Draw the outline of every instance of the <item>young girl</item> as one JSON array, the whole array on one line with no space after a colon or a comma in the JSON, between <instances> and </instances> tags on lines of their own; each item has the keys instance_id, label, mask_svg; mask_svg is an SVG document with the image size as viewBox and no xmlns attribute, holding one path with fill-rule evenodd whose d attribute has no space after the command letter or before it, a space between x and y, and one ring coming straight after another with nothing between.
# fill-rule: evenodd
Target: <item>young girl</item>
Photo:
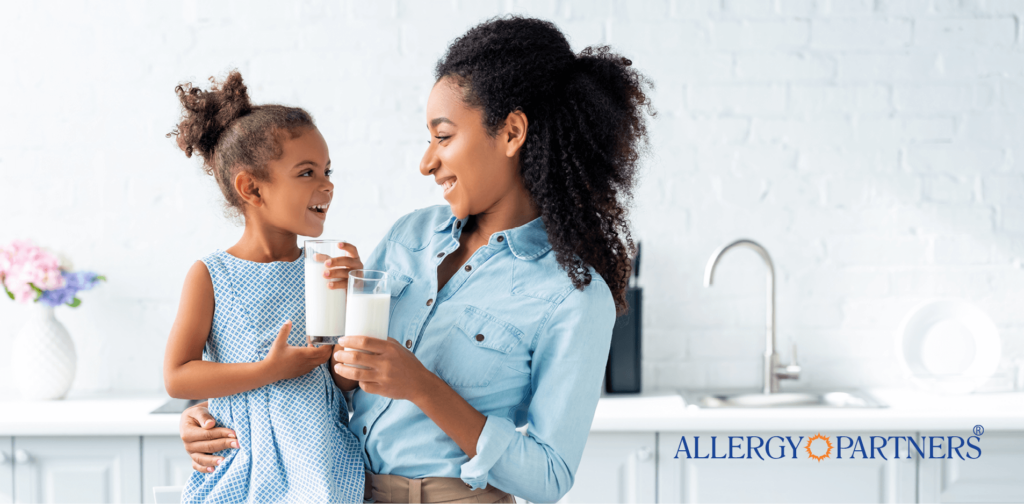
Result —
<instances>
[{"instance_id":1,"label":"young girl","mask_svg":"<svg viewBox=\"0 0 1024 504\"><path fill-rule=\"evenodd\" d=\"M184 111L182 120L172 133L188 158L194 153L203 157L205 171L216 179L231 211L245 220L243 237L231 248L213 253L196 262L187 274L178 312L166 349L164 373L167 392L175 398L210 399L210 412L237 435L236 450L227 450L218 469L193 473L183 492L183 502L362 502L365 475L358 441L349 430L346 403L336 384L350 391L356 384L331 375L327 365L333 347L305 347L303 250L297 245L297 235L319 237L334 193L327 145L306 110L278 105L251 105L241 75L236 71L206 92L185 83L175 89ZM346 244L348 257L330 261L330 268L362 268L355 248Z\"/></svg>"}]
</instances>

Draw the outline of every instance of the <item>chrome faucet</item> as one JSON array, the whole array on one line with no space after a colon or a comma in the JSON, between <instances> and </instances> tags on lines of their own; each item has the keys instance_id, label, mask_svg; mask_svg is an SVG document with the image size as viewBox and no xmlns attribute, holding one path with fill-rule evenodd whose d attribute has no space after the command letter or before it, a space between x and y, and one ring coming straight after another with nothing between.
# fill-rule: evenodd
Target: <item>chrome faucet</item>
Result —
<instances>
[{"instance_id":1,"label":"chrome faucet","mask_svg":"<svg viewBox=\"0 0 1024 504\"><path fill-rule=\"evenodd\" d=\"M762 392L768 394L779 392L779 380L784 379L799 379L801 368L797 363L796 344L792 348L792 359L789 365L783 366L779 364L779 356L775 349L775 306L774 269L772 261L767 251L760 245L752 240L740 239L721 247L714 252L706 265L704 279L704 287L711 287L715 268L722 255L727 251L735 247L745 247L754 250L765 262L767 269L767 290L766 333L764 359L763 383Z\"/></svg>"}]
</instances>

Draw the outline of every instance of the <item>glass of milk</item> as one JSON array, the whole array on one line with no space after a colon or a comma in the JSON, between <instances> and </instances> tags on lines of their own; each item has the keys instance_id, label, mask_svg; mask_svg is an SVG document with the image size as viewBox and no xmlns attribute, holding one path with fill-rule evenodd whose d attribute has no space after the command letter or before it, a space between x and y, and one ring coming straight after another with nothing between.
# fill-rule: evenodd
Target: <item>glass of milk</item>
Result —
<instances>
[{"instance_id":1,"label":"glass of milk","mask_svg":"<svg viewBox=\"0 0 1024 504\"><path fill-rule=\"evenodd\" d=\"M326 269L324 261L343 252L337 247L343 241L333 240L305 240L304 245L305 301L307 343L318 346L335 344L339 338L345 334L346 314L345 306L346 292L345 288L329 289L328 285L329 279L324 276Z\"/></svg>"},{"instance_id":2,"label":"glass of milk","mask_svg":"<svg viewBox=\"0 0 1024 504\"><path fill-rule=\"evenodd\" d=\"M386 340L388 336L390 305L391 298L387 274L381 271L369 270L352 270L349 272L347 305L345 321L345 334L352 336L367 336ZM355 365L351 367L363 367Z\"/></svg>"}]
</instances>

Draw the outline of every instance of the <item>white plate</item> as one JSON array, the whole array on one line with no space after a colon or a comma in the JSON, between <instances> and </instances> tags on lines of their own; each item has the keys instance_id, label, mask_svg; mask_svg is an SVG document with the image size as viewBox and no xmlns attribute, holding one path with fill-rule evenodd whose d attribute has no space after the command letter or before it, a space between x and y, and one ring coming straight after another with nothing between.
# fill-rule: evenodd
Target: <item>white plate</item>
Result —
<instances>
[{"instance_id":1,"label":"white plate","mask_svg":"<svg viewBox=\"0 0 1024 504\"><path fill-rule=\"evenodd\" d=\"M897 340L897 354L911 380L919 387L936 392L950 394L967 394L987 381L997 369L1001 351L1001 344L996 326L984 312L971 303L961 300L939 300L923 303L916 308L902 321Z\"/></svg>"}]
</instances>

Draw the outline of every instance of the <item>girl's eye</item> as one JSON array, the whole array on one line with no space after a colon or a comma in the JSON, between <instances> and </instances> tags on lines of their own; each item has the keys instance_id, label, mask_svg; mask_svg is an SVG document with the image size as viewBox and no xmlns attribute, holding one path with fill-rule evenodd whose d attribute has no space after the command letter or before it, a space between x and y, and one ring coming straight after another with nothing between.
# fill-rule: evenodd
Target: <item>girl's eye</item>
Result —
<instances>
[{"instance_id":1,"label":"girl's eye","mask_svg":"<svg viewBox=\"0 0 1024 504\"><path fill-rule=\"evenodd\" d=\"M312 170L307 170L302 172L301 172L299 176L302 177L308 177L312 176Z\"/></svg>"},{"instance_id":2,"label":"girl's eye","mask_svg":"<svg viewBox=\"0 0 1024 504\"><path fill-rule=\"evenodd\" d=\"M332 169L327 169L325 172L325 176L328 177L330 177L333 173L334 170Z\"/></svg>"}]
</instances>

